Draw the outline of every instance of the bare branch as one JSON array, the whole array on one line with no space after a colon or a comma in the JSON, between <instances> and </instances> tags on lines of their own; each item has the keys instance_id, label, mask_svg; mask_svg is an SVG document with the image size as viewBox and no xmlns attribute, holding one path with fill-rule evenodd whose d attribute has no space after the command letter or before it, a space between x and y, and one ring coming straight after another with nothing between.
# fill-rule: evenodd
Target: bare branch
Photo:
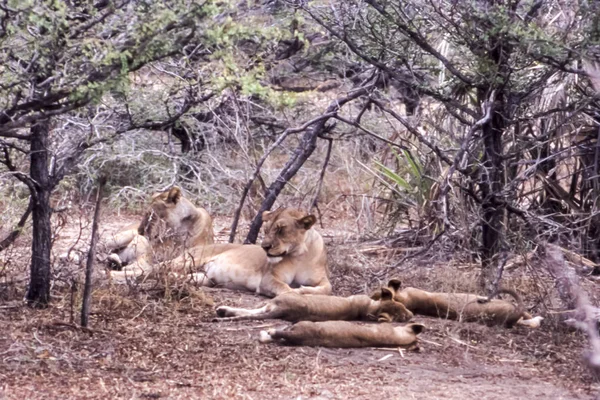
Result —
<instances>
[{"instance_id":1,"label":"bare branch","mask_svg":"<svg viewBox=\"0 0 600 400\"><path fill-rule=\"evenodd\" d=\"M236 233L242 209L250 189L252 185L257 178L264 163L270 155L290 134L297 133L304 131L310 126L323 120L326 120L336 115L334 113L327 113L311 120L296 128L287 128L279 137L265 152L258 161L255 170L243 189L239 204L235 212L230 232L229 242L233 243Z\"/></svg>"},{"instance_id":2,"label":"bare branch","mask_svg":"<svg viewBox=\"0 0 600 400\"><path fill-rule=\"evenodd\" d=\"M18 237L23 231L23 228L27 221L33 209L34 205L34 197L30 195L30 197L27 209L18 222L14 230L7 235L7 237L0 241L0 252L4 250L10 246Z\"/></svg>"}]
</instances>

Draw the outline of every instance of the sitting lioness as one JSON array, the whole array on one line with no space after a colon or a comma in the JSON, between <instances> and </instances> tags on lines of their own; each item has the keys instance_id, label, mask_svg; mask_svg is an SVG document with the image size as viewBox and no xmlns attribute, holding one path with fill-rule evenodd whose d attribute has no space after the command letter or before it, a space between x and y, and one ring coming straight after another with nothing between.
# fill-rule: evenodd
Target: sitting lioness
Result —
<instances>
[{"instance_id":1,"label":"sitting lioness","mask_svg":"<svg viewBox=\"0 0 600 400\"><path fill-rule=\"evenodd\" d=\"M265 343L281 340L287 344L301 346L317 346L343 348L376 347L405 347L410 349L417 348L417 335L423 331L424 326L416 323L395 327L389 323L362 325L345 321L335 321L317 322L303 321L282 329L271 329L267 331L261 331L259 341Z\"/></svg>"},{"instance_id":2,"label":"sitting lioness","mask_svg":"<svg viewBox=\"0 0 600 400\"><path fill-rule=\"evenodd\" d=\"M326 252L323 237L312 227L316 221L315 216L306 214L298 210L285 208L271 212L265 211L262 215L264 223L264 237L261 246L236 244L216 244L205 246L197 246L188 250L185 255L158 266L178 274L192 274L195 280L202 285L244 289L271 297L290 291L305 294L322 294L327 295L331 293L331 286L328 276ZM131 277L147 274L148 271L126 267L122 271L110 272L114 279L125 279L126 275Z\"/></svg>"},{"instance_id":3,"label":"sitting lioness","mask_svg":"<svg viewBox=\"0 0 600 400\"><path fill-rule=\"evenodd\" d=\"M374 300L365 295L356 295L348 297L342 297L319 295L303 295L291 292L282 294L267 302L263 307L256 309L247 309L221 306L216 309L218 317L213 321L261 320L266 319L281 319L293 322L303 321L354 320L366 320L382 322L402 322L409 321L414 315L406 309L402 303L394 300L392 291L387 288L381 288L379 300Z\"/></svg>"},{"instance_id":4,"label":"sitting lioness","mask_svg":"<svg viewBox=\"0 0 600 400\"><path fill-rule=\"evenodd\" d=\"M395 294L394 299L404 304L408 310L416 314L466 321L481 321L491 325L504 325L510 328L516 324L535 328L539 327L542 317L533 317L525 311L521 297L511 289L502 289L497 292L509 294L515 298L517 305L498 299L491 299L473 294L461 293L434 293L410 287L401 289L401 281L397 279L391 279L388 284L388 288ZM377 291L370 297L377 300L381 295L381 291Z\"/></svg>"},{"instance_id":5,"label":"sitting lioness","mask_svg":"<svg viewBox=\"0 0 600 400\"><path fill-rule=\"evenodd\" d=\"M106 246L114 252L107 259L117 266L133 265L129 268L140 268L146 271L152 263L150 255L150 249L156 250L158 249L167 250L172 252L191 247L202 245L212 244L214 240L212 219L205 209L197 207L184 197L178 187L174 187L167 191L154 194L150 205L144 215L141 223L126 226L108 240Z\"/></svg>"}]
</instances>

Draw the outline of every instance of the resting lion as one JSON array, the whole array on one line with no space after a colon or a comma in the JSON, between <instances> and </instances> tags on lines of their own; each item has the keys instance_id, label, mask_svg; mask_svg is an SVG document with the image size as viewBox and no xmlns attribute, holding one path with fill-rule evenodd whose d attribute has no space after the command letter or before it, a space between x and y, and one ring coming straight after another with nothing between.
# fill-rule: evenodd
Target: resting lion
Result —
<instances>
[{"instance_id":1,"label":"resting lion","mask_svg":"<svg viewBox=\"0 0 600 400\"><path fill-rule=\"evenodd\" d=\"M410 349L417 348L417 335L423 331L424 325L414 323L395 327L389 323L362 325L346 321L335 321L317 322L303 321L282 329L272 329L260 332L260 342L265 343L281 340L286 344L302 346L317 346L343 348L374 347L405 347Z\"/></svg>"},{"instance_id":2,"label":"resting lion","mask_svg":"<svg viewBox=\"0 0 600 400\"><path fill-rule=\"evenodd\" d=\"M429 292L411 287L401 288L401 281L397 279L391 279L387 287L395 293L394 298L405 305L407 309L416 314L466 321L481 321L491 325L504 325L510 328L516 324L535 328L539 327L542 317L533 317L524 310L522 299L517 293L509 289L502 289L497 292L508 294L515 298L517 305L498 299L491 299L473 294L461 293L439 293ZM374 299L379 298L381 292L377 291L370 297Z\"/></svg>"},{"instance_id":3,"label":"resting lion","mask_svg":"<svg viewBox=\"0 0 600 400\"><path fill-rule=\"evenodd\" d=\"M222 318L216 318L215 321L257 320L272 319L281 319L293 322L302 321L355 320L386 322L406 322L412 318L413 314L405 308L403 304L393 299L393 292L387 288L382 288L378 300L374 300L365 295L356 295L348 297L342 297L319 295L303 295L292 292L284 293L267 302L264 306L257 309L247 309L221 306L216 309L217 315Z\"/></svg>"},{"instance_id":4,"label":"resting lion","mask_svg":"<svg viewBox=\"0 0 600 400\"><path fill-rule=\"evenodd\" d=\"M261 245L219 244L192 247L184 255L158 266L178 274L192 274L195 280L202 285L244 289L271 297L290 291L305 294L322 294L327 295L331 293L331 285L328 277L327 258L323 237L313 228L316 218L312 215L308 215L298 210L285 208L271 212L265 211L262 216L264 223L264 238ZM122 271L110 272L114 279L125 279L125 276L133 277L149 273L146 270L126 268Z\"/></svg>"},{"instance_id":5,"label":"resting lion","mask_svg":"<svg viewBox=\"0 0 600 400\"><path fill-rule=\"evenodd\" d=\"M106 246L113 252L108 259L119 267L130 265L129 269L139 268L143 270L149 269L152 262L150 250L175 251L195 246L212 244L214 240L212 219L205 209L197 207L182 195L181 190L176 186L167 191L154 194L151 202L140 223L131 224L123 228L106 242Z\"/></svg>"}]
</instances>

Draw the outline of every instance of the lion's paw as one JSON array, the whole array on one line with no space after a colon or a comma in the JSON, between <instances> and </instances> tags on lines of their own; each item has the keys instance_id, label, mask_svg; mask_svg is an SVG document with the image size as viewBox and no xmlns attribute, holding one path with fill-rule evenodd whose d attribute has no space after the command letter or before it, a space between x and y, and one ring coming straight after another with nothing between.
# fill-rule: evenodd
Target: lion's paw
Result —
<instances>
[{"instance_id":1,"label":"lion's paw","mask_svg":"<svg viewBox=\"0 0 600 400\"><path fill-rule=\"evenodd\" d=\"M216 312L217 316L222 318L225 317L229 316L229 307L223 306L219 306L218 308L217 306Z\"/></svg>"}]
</instances>

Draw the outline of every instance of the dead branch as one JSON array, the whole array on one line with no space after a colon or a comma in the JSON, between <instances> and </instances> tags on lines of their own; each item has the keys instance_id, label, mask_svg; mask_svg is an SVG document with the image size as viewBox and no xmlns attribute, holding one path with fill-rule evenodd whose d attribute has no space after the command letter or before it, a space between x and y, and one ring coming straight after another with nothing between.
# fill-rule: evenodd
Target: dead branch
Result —
<instances>
[{"instance_id":1,"label":"dead branch","mask_svg":"<svg viewBox=\"0 0 600 400\"><path fill-rule=\"evenodd\" d=\"M85 282L81 315L81 327L87 327L88 323L91 303L92 282L93 262L94 262L96 246L99 238L98 231L98 223L101 205L102 195L103 190L106 183L106 177L102 177L99 182L92 227L90 247L87 258Z\"/></svg>"},{"instance_id":2,"label":"dead branch","mask_svg":"<svg viewBox=\"0 0 600 400\"><path fill-rule=\"evenodd\" d=\"M4 250L10 246L18 237L23 231L23 228L29 217L32 211L34 203L33 196L31 196L29 200L28 206L25 212L17 224L14 230L7 235L7 237L0 241L0 252Z\"/></svg>"},{"instance_id":3,"label":"dead branch","mask_svg":"<svg viewBox=\"0 0 600 400\"><path fill-rule=\"evenodd\" d=\"M328 120L336 115L340 108L349 102L369 93L373 85L367 85L367 86L355 89L346 96L337 99L330 103L325 113L313 124L306 131L300 143L278 176L268 189L264 200L257 214L252 222L245 243L255 243L262 224L262 213L270 209L276 201L277 197L289 180L293 178L298 171L313 152L316 147L316 140L319 135L323 133L327 128L326 124Z\"/></svg>"},{"instance_id":4,"label":"dead branch","mask_svg":"<svg viewBox=\"0 0 600 400\"><path fill-rule=\"evenodd\" d=\"M381 136L365 128L358 123L347 119L338 115L337 114L334 118L359 129L365 133L370 136L391 146L399 148L403 150L408 150L408 147L396 143Z\"/></svg>"},{"instance_id":5,"label":"dead branch","mask_svg":"<svg viewBox=\"0 0 600 400\"><path fill-rule=\"evenodd\" d=\"M333 139L328 137L321 137L328 141L328 146L324 162L323 167L320 174L316 190L314 198L311 204L310 211L313 208L317 207L318 200L327 166L328 166L331 154L333 142Z\"/></svg>"},{"instance_id":6,"label":"dead branch","mask_svg":"<svg viewBox=\"0 0 600 400\"><path fill-rule=\"evenodd\" d=\"M428 140L412 126L408 122L407 120L394 111L385 106L382 102L372 97L369 99L380 109L386 113L390 115L400 122L407 130L411 134L422 144L431 150L444 162L449 165L452 165L452 161L449 157L444 154L442 149L432 143Z\"/></svg>"},{"instance_id":7,"label":"dead branch","mask_svg":"<svg viewBox=\"0 0 600 400\"><path fill-rule=\"evenodd\" d=\"M239 204L235 212L230 232L229 242L233 244L239 222L240 215L249 191L252 185L257 178L265 161L274 150L279 147L286 137L293 133L298 133L304 131L312 125L328 119L334 116L336 113L326 113L305 123L301 126L296 128L287 128L279 137L266 151L257 163L255 170L243 189Z\"/></svg>"},{"instance_id":8,"label":"dead branch","mask_svg":"<svg viewBox=\"0 0 600 400\"><path fill-rule=\"evenodd\" d=\"M483 115L471 128L465 137L458 152L457 153L451 166L440 188L440 196L445 197L450 189L449 183L455 170L462 170L463 159L475 132L481 128L485 124L490 121L493 111L493 106L495 98L495 91L492 91L488 100L482 107Z\"/></svg>"}]
</instances>

